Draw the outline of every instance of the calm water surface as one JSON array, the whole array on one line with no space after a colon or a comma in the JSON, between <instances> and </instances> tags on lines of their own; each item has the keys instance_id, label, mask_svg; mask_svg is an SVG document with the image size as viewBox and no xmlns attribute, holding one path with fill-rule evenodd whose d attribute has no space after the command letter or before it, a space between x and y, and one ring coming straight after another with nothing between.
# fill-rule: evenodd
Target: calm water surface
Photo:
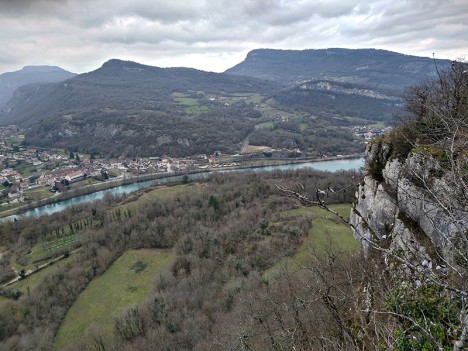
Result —
<instances>
[{"instance_id":1,"label":"calm water surface","mask_svg":"<svg viewBox=\"0 0 468 351\"><path fill-rule=\"evenodd\" d=\"M52 204L46 205L29 210L19 215L14 215L3 218L0 218L0 221L11 220L15 218L30 217L30 216L37 217L46 214L52 214L63 210L71 206L82 204L102 199L106 193L118 196L128 194L147 187L182 181L182 176L169 176L169 177L129 184L124 185L90 194L77 197ZM356 159L344 159L327 161L300 163L272 166L248 168L249 169L238 169L190 174L189 177L193 180L208 178L212 174L218 172L246 172L250 171L257 172L264 172L280 170L297 170L309 168L317 170L335 172L341 170L359 170L364 164L364 158L358 158Z\"/></svg>"}]
</instances>

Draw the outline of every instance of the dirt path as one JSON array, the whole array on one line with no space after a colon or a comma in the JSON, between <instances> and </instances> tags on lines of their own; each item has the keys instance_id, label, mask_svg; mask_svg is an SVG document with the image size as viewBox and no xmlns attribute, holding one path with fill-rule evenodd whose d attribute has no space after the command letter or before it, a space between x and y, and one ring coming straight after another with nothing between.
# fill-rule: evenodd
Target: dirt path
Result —
<instances>
[{"instance_id":1,"label":"dirt path","mask_svg":"<svg viewBox=\"0 0 468 351\"><path fill-rule=\"evenodd\" d=\"M40 265L35 269L33 270L29 270L25 272L25 275L22 279L18 276L15 278L2 285L1 284L1 288L6 287L26 278L31 275L38 272L51 264L59 261L65 258L67 258L63 255L62 255L58 257ZM77 252L77 251L81 249L81 247L69 252L69 256L70 255Z\"/></svg>"}]
</instances>

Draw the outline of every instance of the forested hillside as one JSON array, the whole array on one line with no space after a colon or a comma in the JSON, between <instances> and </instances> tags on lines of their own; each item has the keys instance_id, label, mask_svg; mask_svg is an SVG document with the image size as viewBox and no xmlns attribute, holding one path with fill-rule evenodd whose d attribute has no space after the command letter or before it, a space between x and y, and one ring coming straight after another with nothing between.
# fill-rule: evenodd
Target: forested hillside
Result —
<instances>
[{"instance_id":1,"label":"forested hillside","mask_svg":"<svg viewBox=\"0 0 468 351\"><path fill-rule=\"evenodd\" d=\"M175 349L179 350L238 349L246 342L256 349L269 348L268 332L254 314L245 314L246 320L237 320L253 304L259 308L262 302L251 295L275 293L282 294L283 288L275 280L284 259L292 256L305 240L322 253L337 239L327 236L324 224L333 227L339 225L323 214L297 209L295 201L289 201L279 194L274 184L291 187L300 182L306 190L313 192L316 187L342 189L333 199L338 203L350 203L354 190L352 184L359 174L352 172L328 173L303 171L299 173L280 173L216 175L206 182L183 185L173 188L150 189L121 199L109 197L98 203L76 207L55 215L0 224L1 241L7 251L2 255L3 281L8 280L9 261L25 270L58 257L63 259L13 285L3 288L0 303L0 338L3 349L34 350L51 350L55 339L55 347L66 350L97 349ZM80 331L72 328L94 310L83 304L80 314L73 317L74 323L61 322L77 298L85 299L93 281L101 277L109 280L106 272L125 251L144 248L169 250L171 257L166 271L155 271L150 278L150 293L139 300L132 300L140 285L115 277L115 289L123 284L127 303L119 311L113 308L122 303L118 299L110 305L108 324L89 324ZM150 262L140 254L140 260L131 261L129 276L151 273L144 269ZM357 245L347 229L338 246L351 240L346 250L356 249ZM331 328L338 330L329 313L321 315ZM110 298L116 293L109 287L100 292ZM43 247L59 247L40 256ZM295 315L288 311L283 317L289 319ZM346 226L340 225L334 229L338 231ZM309 232L311 225L318 228ZM94 320L102 320L97 314ZM280 343L288 343L285 337ZM61 246L57 242L68 243Z\"/></svg>"},{"instance_id":2,"label":"forested hillside","mask_svg":"<svg viewBox=\"0 0 468 351\"><path fill-rule=\"evenodd\" d=\"M18 90L0 119L5 123L15 123L32 129L27 135L27 143L41 146L68 147L90 153L94 152L110 156L126 154L143 156L169 154L173 156L212 152L216 150L233 152L253 129L255 119L258 115L254 108L240 100L234 104L209 99L211 95L226 96L236 93L247 93L268 94L279 86L256 79L217 74L182 68L165 69L112 59L96 71L80 75L64 83L24 86Z\"/></svg>"},{"instance_id":3,"label":"forested hillside","mask_svg":"<svg viewBox=\"0 0 468 351\"><path fill-rule=\"evenodd\" d=\"M246 60L223 74L206 72L185 68L159 68L113 59L98 69L60 83L21 86L0 113L0 122L4 124L17 124L27 129L24 144L42 147L68 148L76 152L99 154L106 157L135 156L189 156L214 152L233 153L241 152L246 144L289 151L300 150L310 156L316 156L359 153L363 150L362 140L356 137L353 126L361 126L382 128L392 123L392 115L401 111L403 88L423 77L435 74L436 63L441 68L447 65L448 61L408 56L381 50L362 50L332 49L296 51L256 50L249 53Z\"/></svg>"},{"instance_id":4,"label":"forested hillside","mask_svg":"<svg viewBox=\"0 0 468 351\"><path fill-rule=\"evenodd\" d=\"M384 50L366 49L351 49L332 48L312 50L285 50L259 49L249 52L244 61L226 71L231 74L260 78L285 83L291 87L273 95L279 105L310 112L321 117L352 117L357 125L356 118L362 118L366 120L390 122L394 114L400 112L403 104L402 96L405 88L421 80L435 75L437 66L441 69L449 65L449 60L434 60L422 57L410 56Z\"/></svg>"},{"instance_id":5,"label":"forested hillside","mask_svg":"<svg viewBox=\"0 0 468 351\"><path fill-rule=\"evenodd\" d=\"M109 60L100 68L92 72L79 75L65 83L50 84L42 86L26 86L17 91L14 98L8 105L8 111L2 115L2 122L22 124L26 122L30 125L45 117L57 117L67 113L72 115L87 111L97 111L104 109L129 111L136 110L144 110L166 112L171 103L171 93L176 92L186 93L191 92L221 93L250 92L270 92L278 85L274 84L268 85L259 80L206 72L183 68L162 68L142 65L134 62L115 60Z\"/></svg>"},{"instance_id":6,"label":"forested hillside","mask_svg":"<svg viewBox=\"0 0 468 351\"><path fill-rule=\"evenodd\" d=\"M356 119L361 119L369 121L391 122L394 115L401 111L401 106L403 102L402 98L396 94L392 95L384 94L377 89L369 89L362 85L348 83L319 80L320 81L307 81L289 89L283 90L273 95L274 100L281 106L286 106L295 110L304 111L326 118L341 118L343 124L347 124L351 125L356 124ZM345 117L349 117L347 121Z\"/></svg>"},{"instance_id":7,"label":"forested hillside","mask_svg":"<svg viewBox=\"0 0 468 351\"><path fill-rule=\"evenodd\" d=\"M464 351L468 342L468 276L467 119L468 79L466 63L456 62L433 79L428 79L408 89L400 125L391 132L369 143L364 178L357 172L324 173L308 170L296 172L217 174L202 182L191 182L189 176L181 185L150 189L120 198L106 196L102 201L75 207L58 214L0 224L2 284L17 276L18 280L2 287L0 303L0 348L8 350L148 350L283 350L445 350Z\"/></svg>"}]
</instances>

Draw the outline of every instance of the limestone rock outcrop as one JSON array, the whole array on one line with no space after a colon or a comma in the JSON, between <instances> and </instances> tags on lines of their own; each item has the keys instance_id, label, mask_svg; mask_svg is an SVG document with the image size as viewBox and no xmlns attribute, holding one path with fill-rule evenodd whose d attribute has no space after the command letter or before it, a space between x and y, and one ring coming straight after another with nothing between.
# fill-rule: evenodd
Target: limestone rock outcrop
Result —
<instances>
[{"instance_id":1,"label":"limestone rock outcrop","mask_svg":"<svg viewBox=\"0 0 468 351\"><path fill-rule=\"evenodd\" d=\"M468 209L466 205L467 194L458 186L460 182L459 175L451 171L450 167L442 167L436 156L432 155L430 150L424 148L414 149L402 160L392 154L391 146L380 140L368 145L366 152L366 175L356 191L356 201L352 209L350 220L355 237L361 241L365 250L369 251L375 243L393 252L397 251L417 263L428 262L455 262L458 250L454 250L460 243L458 238L468 236Z\"/></svg>"}]
</instances>

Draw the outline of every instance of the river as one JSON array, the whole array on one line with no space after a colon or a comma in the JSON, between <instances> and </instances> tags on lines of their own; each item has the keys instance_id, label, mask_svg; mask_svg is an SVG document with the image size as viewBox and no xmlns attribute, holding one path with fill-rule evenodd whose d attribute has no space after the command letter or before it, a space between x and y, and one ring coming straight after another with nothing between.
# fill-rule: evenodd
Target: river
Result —
<instances>
[{"instance_id":1,"label":"river","mask_svg":"<svg viewBox=\"0 0 468 351\"><path fill-rule=\"evenodd\" d=\"M47 214L52 214L63 210L69 207L102 199L106 193L118 196L131 193L144 188L156 185L160 185L177 182L181 182L183 176L180 175L176 176L170 176L163 178L118 186L113 188L81 196L55 203L38 207L27 211L21 214L0 218L0 222L3 221L18 219L26 217L36 217ZM239 169L221 170L199 173L189 174L190 180L204 179L217 172L265 172L278 170L282 171L287 170L296 170L309 168L317 170L335 172L341 170L359 170L364 164L364 158L358 158L354 159L342 159L326 161L298 163L291 164L257 167Z\"/></svg>"}]
</instances>

